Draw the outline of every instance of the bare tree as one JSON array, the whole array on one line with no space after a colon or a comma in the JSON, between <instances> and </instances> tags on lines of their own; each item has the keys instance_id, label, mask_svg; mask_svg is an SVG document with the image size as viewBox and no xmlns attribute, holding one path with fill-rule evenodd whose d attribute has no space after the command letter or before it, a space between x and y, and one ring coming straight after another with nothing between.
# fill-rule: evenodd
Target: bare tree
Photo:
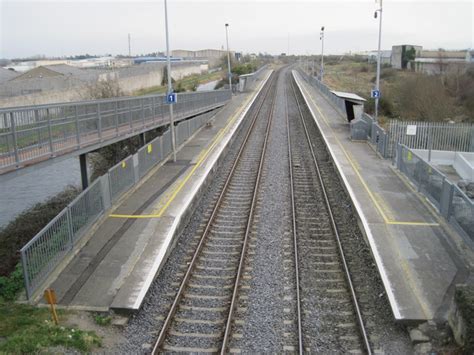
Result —
<instances>
[{"instance_id":1,"label":"bare tree","mask_svg":"<svg viewBox=\"0 0 474 355\"><path fill-rule=\"evenodd\" d=\"M124 96L124 92L121 88L117 78L108 77L107 79L99 80L97 82L87 85L85 93L87 99L99 99L112 98L117 97Z\"/></svg>"}]
</instances>

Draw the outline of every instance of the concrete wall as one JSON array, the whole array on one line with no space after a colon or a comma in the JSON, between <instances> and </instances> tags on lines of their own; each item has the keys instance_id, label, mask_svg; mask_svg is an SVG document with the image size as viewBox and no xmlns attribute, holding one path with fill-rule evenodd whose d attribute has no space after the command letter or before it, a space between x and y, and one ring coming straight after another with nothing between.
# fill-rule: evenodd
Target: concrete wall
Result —
<instances>
[{"instance_id":1,"label":"concrete wall","mask_svg":"<svg viewBox=\"0 0 474 355\"><path fill-rule=\"evenodd\" d=\"M459 176L463 179L471 181L474 181L474 153L445 151L432 150L431 155L431 163L437 165L444 165L453 166ZM426 161L428 161L429 152L428 150L412 149L416 154Z\"/></svg>"},{"instance_id":2,"label":"concrete wall","mask_svg":"<svg viewBox=\"0 0 474 355\"><path fill-rule=\"evenodd\" d=\"M474 153L457 153L454 161L453 166L457 173L465 180L474 181Z\"/></svg>"},{"instance_id":3,"label":"concrete wall","mask_svg":"<svg viewBox=\"0 0 474 355\"><path fill-rule=\"evenodd\" d=\"M37 89L37 92L9 97L0 98L0 108L19 106L47 104L52 103L76 101L87 99L87 83L83 82L72 82L72 77L65 80L62 78L50 78L62 84L57 88L53 85L49 86L47 90ZM117 78L120 86L124 92L128 95L137 90L156 86L162 84L164 69L167 63L154 63L152 64L144 64L128 68L122 68L99 76L96 80L105 80L108 78ZM188 75L206 73L209 65L200 63L173 63L171 72L173 80L178 80ZM25 83L31 80L26 80L20 85L32 85L33 83ZM38 88L34 85L29 88Z\"/></svg>"}]
</instances>

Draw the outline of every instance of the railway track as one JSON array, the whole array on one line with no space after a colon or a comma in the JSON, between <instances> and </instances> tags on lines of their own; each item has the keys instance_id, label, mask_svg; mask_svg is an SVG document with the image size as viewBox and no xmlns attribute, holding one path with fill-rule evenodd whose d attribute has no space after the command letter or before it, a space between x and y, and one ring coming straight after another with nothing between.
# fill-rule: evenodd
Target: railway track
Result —
<instances>
[{"instance_id":1,"label":"railway track","mask_svg":"<svg viewBox=\"0 0 474 355\"><path fill-rule=\"evenodd\" d=\"M242 273L258 190L272 118L275 100L276 81L274 73L255 103L257 108L252 118L252 122L217 200L199 241L153 348L152 355L162 351L183 352L226 352L232 325L233 314L238 297L240 279Z\"/></svg>"},{"instance_id":2,"label":"railway track","mask_svg":"<svg viewBox=\"0 0 474 355\"><path fill-rule=\"evenodd\" d=\"M345 353L350 352L359 352L372 353L364 323L339 235L337 226L324 182L320 165L332 164L329 158L325 161L318 160L306 120L293 80L290 73L287 80L286 95L286 105L288 138L289 170L291 189L292 231L293 236L298 333L298 352L323 352L328 350Z\"/></svg>"}]
</instances>

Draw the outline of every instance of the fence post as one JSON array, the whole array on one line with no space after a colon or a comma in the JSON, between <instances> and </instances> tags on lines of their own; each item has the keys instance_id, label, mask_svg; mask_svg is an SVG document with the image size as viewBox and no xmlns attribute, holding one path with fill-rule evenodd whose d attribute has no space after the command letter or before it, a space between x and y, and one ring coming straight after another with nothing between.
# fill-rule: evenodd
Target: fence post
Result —
<instances>
[{"instance_id":1,"label":"fence post","mask_svg":"<svg viewBox=\"0 0 474 355\"><path fill-rule=\"evenodd\" d=\"M39 113L37 109L35 109L34 112L35 119L35 123L37 127L37 132L38 146L41 147L41 133L40 126Z\"/></svg>"},{"instance_id":2,"label":"fence post","mask_svg":"<svg viewBox=\"0 0 474 355\"><path fill-rule=\"evenodd\" d=\"M115 101L115 109L114 107L115 115L115 126L116 136L120 135L119 134L118 116L118 101Z\"/></svg>"},{"instance_id":3,"label":"fence post","mask_svg":"<svg viewBox=\"0 0 474 355\"><path fill-rule=\"evenodd\" d=\"M17 140L17 134L16 127L14 119L13 112L10 112L10 118L12 130L12 136L13 140L14 150L15 159L16 163L19 163L19 156Z\"/></svg>"},{"instance_id":4,"label":"fence post","mask_svg":"<svg viewBox=\"0 0 474 355\"><path fill-rule=\"evenodd\" d=\"M138 153L137 153L132 156L132 163L134 175L134 181L135 185L140 179L139 172L139 164Z\"/></svg>"},{"instance_id":5,"label":"fence post","mask_svg":"<svg viewBox=\"0 0 474 355\"><path fill-rule=\"evenodd\" d=\"M98 103L97 106L97 112L98 126L98 130L99 140L101 143L102 139L102 125L100 109L100 103Z\"/></svg>"},{"instance_id":6,"label":"fence post","mask_svg":"<svg viewBox=\"0 0 474 355\"><path fill-rule=\"evenodd\" d=\"M27 299L29 300L31 296L31 287L29 279L28 266L28 264L25 250L21 250L21 256L22 270L24 279L24 283L26 292Z\"/></svg>"},{"instance_id":7,"label":"fence post","mask_svg":"<svg viewBox=\"0 0 474 355\"><path fill-rule=\"evenodd\" d=\"M399 143L397 143L396 149L397 147L396 156L396 167L400 172L401 170L402 158L402 154L403 150L402 145Z\"/></svg>"},{"instance_id":8,"label":"fence post","mask_svg":"<svg viewBox=\"0 0 474 355\"><path fill-rule=\"evenodd\" d=\"M452 204L454 192L454 186L450 181L445 178L444 177L443 181L440 202L440 211L441 215L447 219L449 222L450 213L451 215Z\"/></svg>"},{"instance_id":9,"label":"fence post","mask_svg":"<svg viewBox=\"0 0 474 355\"><path fill-rule=\"evenodd\" d=\"M105 174L100 177L101 181L100 180L101 186L101 195L102 201L103 211L105 211L111 207L111 202L110 191L108 174Z\"/></svg>"},{"instance_id":10,"label":"fence post","mask_svg":"<svg viewBox=\"0 0 474 355\"><path fill-rule=\"evenodd\" d=\"M473 152L474 152L474 126L472 126L471 129L471 135L470 140L471 138L470 145L470 151Z\"/></svg>"},{"instance_id":11,"label":"fence post","mask_svg":"<svg viewBox=\"0 0 474 355\"><path fill-rule=\"evenodd\" d=\"M78 108L76 104L75 106L75 121L76 135L76 139L78 148L80 148L80 129L79 125Z\"/></svg>"},{"instance_id":12,"label":"fence post","mask_svg":"<svg viewBox=\"0 0 474 355\"><path fill-rule=\"evenodd\" d=\"M144 102L143 97L141 100L140 98L141 106L141 112L143 128L147 127L146 126L145 121L145 115Z\"/></svg>"},{"instance_id":13,"label":"fence post","mask_svg":"<svg viewBox=\"0 0 474 355\"><path fill-rule=\"evenodd\" d=\"M131 104L131 100L129 100L128 103L128 107L129 121L130 131L132 131L132 126L133 128L132 121L132 115Z\"/></svg>"},{"instance_id":14,"label":"fence post","mask_svg":"<svg viewBox=\"0 0 474 355\"><path fill-rule=\"evenodd\" d=\"M67 217L68 227L68 232L70 243L70 249L72 250L74 245L73 230L72 218L70 206L69 204L66 208L67 208L67 214L66 212Z\"/></svg>"},{"instance_id":15,"label":"fence post","mask_svg":"<svg viewBox=\"0 0 474 355\"><path fill-rule=\"evenodd\" d=\"M47 120L48 130L49 144L50 148L51 156L53 156L54 150L52 138L52 132L51 121L49 111L49 109L45 109L47 110Z\"/></svg>"}]
</instances>

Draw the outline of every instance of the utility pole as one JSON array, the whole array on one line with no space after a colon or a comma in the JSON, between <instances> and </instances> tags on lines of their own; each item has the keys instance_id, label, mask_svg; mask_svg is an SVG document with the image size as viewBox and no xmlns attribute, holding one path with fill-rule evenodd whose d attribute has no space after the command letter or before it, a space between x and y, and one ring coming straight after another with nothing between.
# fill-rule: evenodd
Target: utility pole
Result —
<instances>
[{"instance_id":1,"label":"utility pole","mask_svg":"<svg viewBox=\"0 0 474 355\"><path fill-rule=\"evenodd\" d=\"M170 94L173 92L171 77L171 62L170 53L169 46L170 48L169 41L168 23L167 6L167 0L164 0L165 12L165 21L166 39L167 61L167 82L168 86L167 93ZM176 153L175 132L174 125L173 108L173 104L169 104L170 122L170 129L172 145L173 157L173 162L176 162Z\"/></svg>"},{"instance_id":2,"label":"utility pole","mask_svg":"<svg viewBox=\"0 0 474 355\"><path fill-rule=\"evenodd\" d=\"M227 51L228 67L228 73L229 87L232 93L232 80L231 67L230 54L228 36L228 30L229 24L227 23L225 24L226 34Z\"/></svg>"},{"instance_id":3,"label":"utility pole","mask_svg":"<svg viewBox=\"0 0 474 355\"><path fill-rule=\"evenodd\" d=\"M320 37L321 42L322 40L321 59L320 77L320 81L323 82L324 70L324 32L325 28L323 25L321 28Z\"/></svg>"},{"instance_id":4,"label":"utility pole","mask_svg":"<svg viewBox=\"0 0 474 355\"><path fill-rule=\"evenodd\" d=\"M287 56L289 56L290 48L290 35L288 31L288 35L287 50Z\"/></svg>"},{"instance_id":5,"label":"utility pole","mask_svg":"<svg viewBox=\"0 0 474 355\"><path fill-rule=\"evenodd\" d=\"M379 12L379 27L378 48L377 64L376 85L376 90L377 90L379 94L375 99L375 120L377 123L378 117L378 109L380 93L380 77L381 55L381 43L382 21L382 1L384 0L380 0L380 8L374 12L374 18L377 18L377 12Z\"/></svg>"},{"instance_id":6,"label":"utility pole","mask_svg":"<svg viewBox=\"0 0 474 355\"><path fill-rule=\"evenodd\" d=\"M129 32L128 34L128 53L130 59L131 57L131 36Z\"/></svg>"}]
</instances>

